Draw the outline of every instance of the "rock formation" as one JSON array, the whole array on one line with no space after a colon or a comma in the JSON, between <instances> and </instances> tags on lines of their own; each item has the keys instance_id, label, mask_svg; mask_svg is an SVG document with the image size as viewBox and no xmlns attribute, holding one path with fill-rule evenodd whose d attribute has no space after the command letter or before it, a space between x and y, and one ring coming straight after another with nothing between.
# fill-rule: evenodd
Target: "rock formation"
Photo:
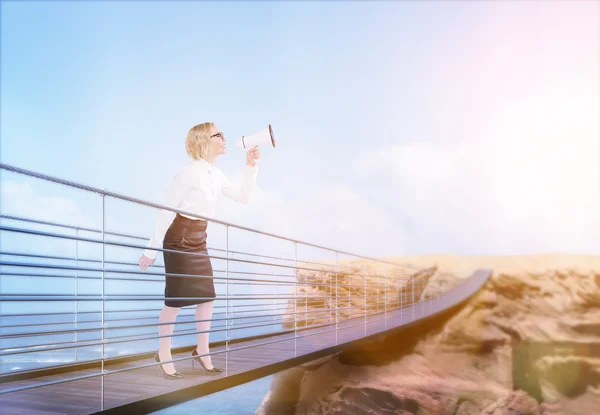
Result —
<instances>
[{"instance_id":1,"label":"rock formation","mask_svg":"<svg viewBox=\"0 0 600 415\"><path fill-rule=\"evenodd\" d=\"M600 281L600 257L569 255L535 255L527 257L478 257L430 256L386 259L425 268L428 283L418 295L426 296L434 288L446 288L457 283L477 268L491 268L495 271L490 281L461 308L440 314L426 323L385 335L376 341L353 346L340 353L275 375L271 390L257 410L257 414L488 414L600 414ZM310 292L329 292L335 298L329 287L314 284L307 293L306 310L330 307L327 302L311 303ZM301 274L297 277L315 282L329 280L330 274ZM402 279L415 273L390 266L388 273ZM314 324L328 317L316 314L303 324ZM352 281L352 272L342 276L338 273L338 281ZM367 290L378 290L380 285L368 283ZM386 288L402 290L403 284Z\"/></svg>"}]
</instances>

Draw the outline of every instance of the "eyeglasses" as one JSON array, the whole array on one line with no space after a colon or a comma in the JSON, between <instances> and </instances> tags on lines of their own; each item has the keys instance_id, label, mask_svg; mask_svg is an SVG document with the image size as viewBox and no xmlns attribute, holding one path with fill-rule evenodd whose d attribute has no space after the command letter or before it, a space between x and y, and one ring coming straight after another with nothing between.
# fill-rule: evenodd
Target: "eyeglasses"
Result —
<instances>
[{"instance_id":1,"label":"eyeglasses","mask_svg":"<svg viewBox=\"0 0 600 415\"><path fill-rule=\"evenodd\" d=\"M224 137L223 133L221 132L218 133L210 136L211 138L216 137L220 138L221 139L225 138Z\"/></svg>"}]
</instances>

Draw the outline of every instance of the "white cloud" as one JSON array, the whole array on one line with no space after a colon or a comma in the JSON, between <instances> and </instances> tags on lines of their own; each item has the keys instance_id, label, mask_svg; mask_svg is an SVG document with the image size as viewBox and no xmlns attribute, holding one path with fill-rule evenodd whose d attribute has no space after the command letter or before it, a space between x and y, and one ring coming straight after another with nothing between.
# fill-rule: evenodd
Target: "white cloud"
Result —
<instances>
[{"instance_id":1,"label":"white cloud","mask_svg":"<svg viewBox=\"0 0 600 415\"><path fill-rule=\"evenodd\" d=\"M3 214L71 224L89 227L98 227L98 224L88 217L83 214L78 206L69 198L53 196L44 196L37 194L31 184L26 182L19 182L6 179L1 182L0 196L2 203L2 212Z\"/></svg>"},{"instance_id":2,"label":"white cloud","mask_svg":"<svg viewBox=\"0 0 600 415\"><path fill-rule=\"evenodd\" d=\"M363 196L350 188L342 185L321 181L316 187L291 185L283 191L266 190L257 185L248 205L239 205L226 199L221 200L216 217L263 231L335 249L368 256L373 255L395 254L404 252L406 237L403 231L399 229L394 217L384 210L377 207ZM273 253L278 242L274 240L267 244ZM241 178L241 171L231 177L238 182Z\"/></svg>"},{"instance_id":3,"label":"white cloud","mask_svg":"<svg viewBox=\"0 0 600 415\"><path fill-rule=\"evenodd\" d=\"M0 182L0 212L5 215L13 216L95 229L101 229L101 216L93 214L99 212L98 203L94 212L85 207L94 195L86 193L76 193L73 197L57 196L51 195L57 191L52 185L46 188L47 183L42 183L37 187L28 182L22 182L3 178ZM113 215L109 214L106 217L106 229L117 229L116 221ZM10 221L11 226L20 226L31 228L30 224L26 226L21 222L17 225L16 222ZM53 227L48 231L58 233L64 233L62 229ZM50 243L44 245L54 245ZM73 232L65 232L71 234Z\"/></svg>"},{"instance_id":4,"label":"white cloud","mask_svg":"<svg viewBox=\"0 0 600 415\"><path fill-rule=\"evenodd\" d=\"M404 218L413 221L420 232L409 234L408 243L423 252L440 251L446 252L503 253L536 252L540 251L597 252L600 233L600 140L597 121L598 97L547 96L522 99L489 120L489 128L475 140L466 140L456 147L435 147L425 144L402 145L366 154L359 166L363 172L376 177L391 176L402 198L396 201L405 205Z\"/></svg>"}]
</instances>

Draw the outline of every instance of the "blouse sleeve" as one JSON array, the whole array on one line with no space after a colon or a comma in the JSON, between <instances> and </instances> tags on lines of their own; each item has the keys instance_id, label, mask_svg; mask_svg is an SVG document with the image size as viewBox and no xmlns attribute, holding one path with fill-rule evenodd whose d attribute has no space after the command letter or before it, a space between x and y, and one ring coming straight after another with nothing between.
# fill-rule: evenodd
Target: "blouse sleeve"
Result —
<instances>
[{"instance_id":1,"label":"blouse sleeve","mask_svg":"<svg viewBox=\"0 0 600 415\"><path fill-rule=\"evenodd\" d=\"M173 178L165 203L166 206L177 209L186 194L191 188L193 181L193 175L191 171L187 170L182 170ZM156 258L158 252L149 248L160 248L168 227L171 225L176 213L168 210L161 209L156 223L154 232L147 245L147 249L144 250L144 255L152 259Z\"/></svg>"},{"instance_id":2,"label":"blouse sleeve","mask_svg":"<svg viewBox=\"0 0 600 415\"><path fill-rule=\"evenodd\" d=\"M253 167L246 165L244 171L244 180L242 186L236 186L221 172L220 172L222 180L222 193L227 197L237 202L247 204L255 185L258 172L258 166Z\"/></svg>"}]
</instances>

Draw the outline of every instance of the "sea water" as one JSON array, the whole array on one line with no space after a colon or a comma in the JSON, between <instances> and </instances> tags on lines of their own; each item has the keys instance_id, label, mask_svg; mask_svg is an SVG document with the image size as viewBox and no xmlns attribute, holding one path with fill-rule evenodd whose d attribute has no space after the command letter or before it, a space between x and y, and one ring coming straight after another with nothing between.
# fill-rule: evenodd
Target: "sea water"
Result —
<instances>
[{"instance_id":1,"label":"sea water","mask_svg":"<svg viewBox=\"0 0 600 415\"><path fill-rule=\"evenodd\" d=\"M200 398L167 408L166 409L152 413L156 415L186 415L195 413L205 415L253 415L268 392L272 381L272 376L267 376L256 380Z\"/></svg>"}]
</instances>

